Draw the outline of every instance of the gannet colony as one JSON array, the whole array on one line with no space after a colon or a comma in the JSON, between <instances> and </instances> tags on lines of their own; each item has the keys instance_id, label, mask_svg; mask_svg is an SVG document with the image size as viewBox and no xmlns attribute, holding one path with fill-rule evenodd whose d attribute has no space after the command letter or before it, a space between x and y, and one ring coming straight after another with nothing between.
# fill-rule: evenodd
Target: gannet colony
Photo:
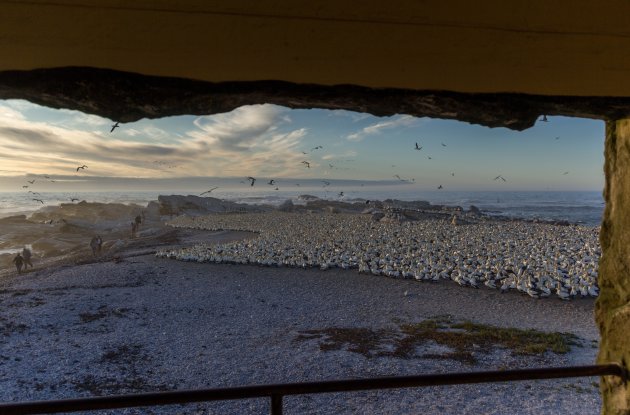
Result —
<instances>
[{"instance_id":1,"label":"gannet colony","mask_svg":"<svg viewBox=\"0 0 630 415\"><path fill-rule=\"evenodd\" d=\"M375 222L369 215L351 214L267 212L242 214L214 215L195 217L181 216L170 222L171 226L212 230L235 230L258 232L258 236L252 239L213 246L203 244L187 248L157 251L156 256L187 261L241 264L282 267L318 267L324 270L331 268L356 269L361 273L436 282L445 279L450 279L462 286L478 288L482 285L503 291L516 290L535 298L554 296L567 300L577 297L594 297L598 296L597 277L598 260L601 253L598 239L599 229L585 226L566 226L518 221L486 221L457 225L446 219L432 218L426 220Z\"/></svg>"}]
</instances>

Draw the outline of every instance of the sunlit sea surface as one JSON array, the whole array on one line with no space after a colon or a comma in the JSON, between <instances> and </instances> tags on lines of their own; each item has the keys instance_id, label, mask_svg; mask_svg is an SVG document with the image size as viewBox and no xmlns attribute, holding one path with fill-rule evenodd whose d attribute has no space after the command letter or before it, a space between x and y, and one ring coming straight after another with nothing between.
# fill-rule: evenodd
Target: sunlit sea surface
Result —
<instances>
[{"instance_id":1,"label":"sunlit sea surface","mask_svg":"<svg viewBox=\"0 0 630 415\"><path fill-rule=\"evenodd\" d=\"M397 199L406 201L423 200L431 203L468 208L473 205L491 214L531 219L562 220L592 226L599 226L604 208L604 202L600 191L488 192L460 191L419 191L410 186L354 186L328 185L284 186L278 190L264 183L253 187L247 184L234 187L221 187L213 191L210 196L242 203L279 205L289 198L295 203L304 203L298 196L307 194L330 200L344 201ZM0 192L0 217L33 212L44 207L68 203L73 198L90 202L137 204L145 206L149 201L157 200L158 195L178 194L183 195L199 195L200 191L168 191L85 192L42 192L36 196L25 192ZM34 200L41 199L44 203Z\"/></svg>"}]
</instances>

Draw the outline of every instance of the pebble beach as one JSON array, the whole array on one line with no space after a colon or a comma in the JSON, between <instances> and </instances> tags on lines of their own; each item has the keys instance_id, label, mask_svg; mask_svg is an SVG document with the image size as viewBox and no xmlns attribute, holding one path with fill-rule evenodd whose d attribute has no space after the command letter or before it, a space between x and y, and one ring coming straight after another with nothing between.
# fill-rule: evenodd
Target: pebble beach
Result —
<instances>
[{"instance_id":1,"label":"pebble beach","mask_svg":"<svg viewBox=\"0 0 630 415\"><path fill-rule=\"evenodd\" d=\"M593 300L583 299L566 302L555 299L537 301L516 292L504 293L484 288L477 290L463 289L449 280L434 284L369 275L341 269L330 270L278 268L173 261L130 252L123 261L70 266L3 281L1 291L3 332L0 362L0 401L52 399L167 390L336 379L529 367L589 364L594 362L598 335L593 319ZM599 410L598 378L520 382L289 397L285 399L285 414L477 413L492 414L596 414ZM348 349L322 350L320 339L297 341L303 332L334 327L380 330L445 314L501 327L516 327L575 333L581 340L568 354L549 353L536 357L515 355L506 350L477 350L478 360L474 365L448 359L422 357L440 351L438 346L428 344L409 358L366 356ZM267 399L97 412L102 413L157 414L256 414L269 412ZM229 235L219 231L205 238L209 242Z\"/></svg>"},{"instance_id":2,"label":"pebble beach","mask_svg":"<svg viewBox=\"0 0 630 415\"><path fill-rule=\"evenodd\" d=\"M185 215L169 220L167 229L175 229L178 237L169 239L169 245L131 244L117 252L114 262L109 257L82 264L66 264L0 280L0 322L2 326L0 361L0 401L5 402L245 385L531 367L594 364L599 337L592 313L597 292L598 228L500 220L462 215L455 225L450 217L424 215L408 221L390 212L374 221L374 214L318 212L277 212ZM287 397L284 401L286 414L478 413L483 414L597 414L601 406L597 377ZM484 349L472 344L473 362L453 359L443 345L428 342L404 357L382 352L392 347L387 338L377 345L380 353L359 353L351 344L331 349L330 330L352 330L372 333L399 332L402 326L445 317L499 327L568 333L577 339L569 352L526 356L501 347ZM256 414L269 412L268 400L239 401L94 412L136 414Z\"/></svg>"}]
</instances>

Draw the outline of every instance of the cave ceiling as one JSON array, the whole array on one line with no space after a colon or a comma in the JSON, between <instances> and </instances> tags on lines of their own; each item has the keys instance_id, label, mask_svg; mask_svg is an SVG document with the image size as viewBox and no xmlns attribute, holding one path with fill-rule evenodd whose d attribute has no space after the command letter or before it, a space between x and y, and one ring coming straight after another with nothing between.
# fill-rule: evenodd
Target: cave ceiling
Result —
<instances>
[{"instance_id":1,"label":"cave ceiling","mask_svg":"<svg viewBox=\"0 0 630 415\"><path fill-rule=\"evenodd\" d=\"M515 130L523 130L533 126L542 115L579 117L608 120L630 116L630 97L588 97L550 96L508 93L462 93L446 91L422 91L388 88L372 88L353 85L338 85L328 86L274 81L208 82L177 78L150 76L113 70L77 67L0 72L0 99L23 99L46 107L72 109L126 123L146 118L150 119L180 115L206 115L227 112L244 105L269 103L295 109L308 109L312 108L355 111L381 116L404 114L415 116L457 120L492 127L503 127Z\"/></svg>"}]
</instances>

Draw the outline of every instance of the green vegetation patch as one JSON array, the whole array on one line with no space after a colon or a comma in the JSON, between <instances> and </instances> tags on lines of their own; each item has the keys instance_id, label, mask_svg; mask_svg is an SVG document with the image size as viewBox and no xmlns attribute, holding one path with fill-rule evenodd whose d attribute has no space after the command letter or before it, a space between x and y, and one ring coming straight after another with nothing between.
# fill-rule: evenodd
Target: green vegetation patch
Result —
<instances>
[{"instance_id":1,"label":"green vegetation patch","mask_svg":"<svg viewBox=\"0 0 630 415\"><path fill-rule=\"evenodd\" d=\"M345 350L361 354L368 358L376 357L419 358L435 358L456 360L470 364L476 363L478 354L486 354L497 348L505 348L517 355L542 355L548 352L563 354L570 351L572 345L579 345L577 336L569 333L545 332L528 329L504 328L474 323L470 321L454 321L450 316L434 318L411 324L399 324L398 329L336 328L301 331L294 341L318 339L320 351ZM417 354L421 346L429 347L432 345L441 346L440 352ZM442 351L445 347L447 351Z\"/></svg>"}]
</instances>

